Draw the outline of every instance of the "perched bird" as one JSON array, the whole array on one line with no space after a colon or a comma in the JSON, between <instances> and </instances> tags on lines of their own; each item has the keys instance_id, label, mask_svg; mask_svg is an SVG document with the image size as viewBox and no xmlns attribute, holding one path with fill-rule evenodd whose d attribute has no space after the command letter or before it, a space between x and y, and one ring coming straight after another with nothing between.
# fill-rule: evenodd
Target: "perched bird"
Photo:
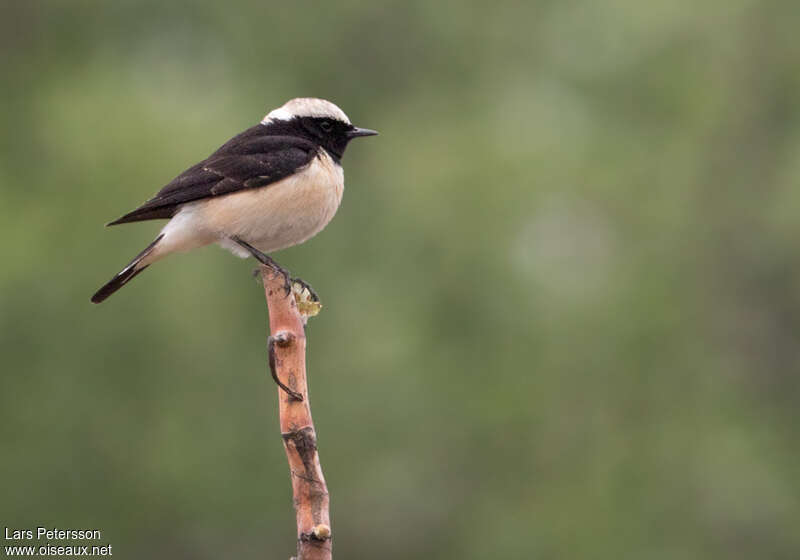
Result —
<instances>
[{"instance_id":1,"label":"perched bird","mask_svg":"<svg viewBox=\"0 0 800 560\"><path fill-rule=\"evenodd\" d=\"M344 187L341 159L350 139L374 135L375 131L353 126L344 112L331 102L315 98L295 98L267 114L261 122L229 140L206 159L184 171L141 206L107 225L157 219L170 219L157 237L123 269L93 295L90 301L100 303L153 263L172 253L216 243L243 258L252 255L260 261L284 272L266 253L303 243L323 229L333 217L341 202Z\"/></svg>"}]
</instances>

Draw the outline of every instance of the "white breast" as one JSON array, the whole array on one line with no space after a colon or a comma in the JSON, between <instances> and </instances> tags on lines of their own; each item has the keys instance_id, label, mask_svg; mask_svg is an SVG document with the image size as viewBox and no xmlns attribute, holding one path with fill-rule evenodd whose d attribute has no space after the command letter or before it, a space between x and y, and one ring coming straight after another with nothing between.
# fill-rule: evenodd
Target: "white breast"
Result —
<instances>
[{"instance_id":1,"label":"white breast","mask_svg":"<svg viewBox=\"0 0 800 560\"><path fill-rule=\"evenodd\" d=\"M234 236L241 238L260 250L267 253L302 243L322 230L334 216L341 202L344 187L343 170L326 152L322 151L312 162L298 173L270 185L206 199L185 205L164 229L163 253L184 250L215 242L243 258L250 255L239 246L229 240Z\"/></svg>"}]
</instances>

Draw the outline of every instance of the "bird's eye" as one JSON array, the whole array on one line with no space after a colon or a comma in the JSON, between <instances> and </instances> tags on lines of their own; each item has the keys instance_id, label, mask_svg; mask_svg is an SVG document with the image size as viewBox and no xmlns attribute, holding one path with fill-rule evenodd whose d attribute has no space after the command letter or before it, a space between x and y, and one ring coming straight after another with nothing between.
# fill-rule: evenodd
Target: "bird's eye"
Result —
<instances>
[{"instance_id":1,"label":"bird's eye","mask_svg":"<svg viewBox=\"0 0 800 560\"><path fill-rule=\"evenodd\" d=\"M323 131L328 132L330 132L332 128L332 125L330 121L325 120L320 123L320 127Z\"/></svg>"}]
</instances>

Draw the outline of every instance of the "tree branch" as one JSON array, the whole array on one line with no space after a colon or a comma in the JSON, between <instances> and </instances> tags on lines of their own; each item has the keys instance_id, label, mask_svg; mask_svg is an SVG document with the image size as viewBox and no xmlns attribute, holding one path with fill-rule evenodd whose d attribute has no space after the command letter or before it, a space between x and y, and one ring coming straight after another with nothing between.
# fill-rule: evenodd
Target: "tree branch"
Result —
<instances>
[{"instance_id":1,"label":"tree branch","mask_svg":"<svg viewBox=\"0 0 800 560\"><path fill-rule=\"evenodd\" d=\"M297 527L297 560L330 560L332 556L332 539L329 514L329 497L317 451L317 442L309 402L305 363L305 353L306 341L304 329L307 314L298 309L298 298L304 311L308 303L303 301L303 288L295 289L298 285L294 283L291 295L287 296L283 276L266 266L261 265L261 271L269 312L270 337L268 346L270 368L278 386L280 427L290 470Z\"/></svg>"}]
</instances>

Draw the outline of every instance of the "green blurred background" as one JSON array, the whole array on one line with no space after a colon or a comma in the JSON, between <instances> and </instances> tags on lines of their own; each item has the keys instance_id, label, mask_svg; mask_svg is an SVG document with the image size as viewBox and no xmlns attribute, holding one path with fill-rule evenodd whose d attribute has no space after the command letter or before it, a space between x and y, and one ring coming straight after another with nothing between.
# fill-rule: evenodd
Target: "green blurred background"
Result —
<instances>
[{"instance_id":1,"label":"green blurred background","mask_svg":"<svg viewBox=\"0 0 800 560\"><path fill-rule=\"evenodd\" d=\"M9 527L99 528L120 558L288 558L294 549L294 522L286 461L278 432L276 391L265 366L266 307L250 261L241 261L214 247L160 262L100 307L89 304L89 295L153 238L161 222L104 229L103 224L140 204L174 176L293 96L321 96L338 103L356 124L380 130L382 136L353 143L345 157L347 185L342 209L329 227L308 244L275 255L281 263L315 285L326 308L309 326L309 374L323 465L331 492L337 558L498 558L795 559L800 557L800 371L800 51L798 2L732 0L647 2L633 0L504 2L47 2L3 1L0 23L0 249L0 346L2 369L0 404L0 522Z\"/></svg>"}]
</instances>

